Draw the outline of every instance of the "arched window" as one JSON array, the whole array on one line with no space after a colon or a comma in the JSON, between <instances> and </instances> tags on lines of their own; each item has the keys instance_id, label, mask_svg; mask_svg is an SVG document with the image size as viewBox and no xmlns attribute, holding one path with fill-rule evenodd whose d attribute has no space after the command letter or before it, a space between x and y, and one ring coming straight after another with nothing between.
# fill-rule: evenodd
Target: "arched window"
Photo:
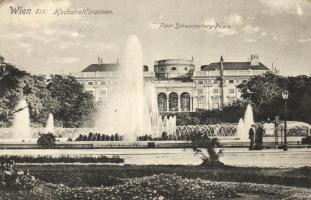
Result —
<instances>
[{"instance_id":1,"label":"arched window","mask_svg":"<svg viewBox=\"0 0 311 200\"><path fill-rule=\"evenodd\" d=\"M158 108L160 112L167 111L167 98L165 93L159 93L158 96Z\"/></svg>"},{"instance_id":2,"label":"arched window","mask_svg":"<svg viewBox=\"0 0 311 200\"><path fill-rule=\"evenodd\" d=\"M180 101L180 105L181 111L190 111L190 97L189 93L184 92L184 93L181 94Z\"/></svg>"},{"instance_id":3,"label":"arched window","mask_svg":"<svg viewBox=\"0 0 311 200\"><path fill-rule=\"evenodd\" d=\"M148 66L146 65L143 66L143 71L146 72L148 72Z\"/></svg>"},{"instance_id":4,"label":"arched window","mask_svg":"<svg viewBox=\"0 0 311 200\"><path fill-rule=\"evenodd\" d=\"M170 93L169 96L169 111L178 111L178 96L177 94L173 92L174 93Z\"/></svg>"}]
</instances>

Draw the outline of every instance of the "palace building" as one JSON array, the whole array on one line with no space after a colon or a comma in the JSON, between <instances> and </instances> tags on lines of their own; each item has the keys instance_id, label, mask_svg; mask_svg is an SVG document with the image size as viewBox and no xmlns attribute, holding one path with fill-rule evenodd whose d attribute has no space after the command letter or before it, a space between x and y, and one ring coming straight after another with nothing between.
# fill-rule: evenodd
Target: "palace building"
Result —
<instances>
[{"instance_id":1,"label":"palace building","mask_svg":"<svg viewBox=\"0 0 311 200\"><path fill-rule=\"evenodd\" d=\"M197 67L195 66L193 58L191 60L179 59L172 59L156 60L152 69L145 65L142 67L145 82L152 82L156 87L158 107L160 112L193 112L199 109L204 109L208 110L221 109L239 99L241 94L237 87L241 82L246 82L253 76L261 75L271 70L260 62L257 55L251 55L249 62L227 62L221 57L220 61ZM119 62L113 63L103 63L100 57L97 64L91 64L79 73L73 74L79 82L83 84L86 91L92 93L97 101L104 101L112 92L118 76L117 71L119 67Z\"/></svg>"}]
</instances>

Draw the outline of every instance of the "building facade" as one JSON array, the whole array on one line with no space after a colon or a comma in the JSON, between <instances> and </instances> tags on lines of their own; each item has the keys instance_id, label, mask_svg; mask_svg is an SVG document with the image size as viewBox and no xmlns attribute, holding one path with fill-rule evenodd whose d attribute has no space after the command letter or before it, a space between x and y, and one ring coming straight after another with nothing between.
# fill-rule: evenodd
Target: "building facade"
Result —
<instances>
[{"instance_id":1,"label":"building facade","mask_svg":"<svg viewBox=\"0 0 311 200\"><path fill-rule=\"evenodd\" d=\"M271 70L261 63L257 55L252 55L249 62L225 62L222 56L219 62L211 63L208 65L203 65L199 68L195 66L193 58L191 60L179 59L172 59L158 60L154 62L153 70L144 64L143 68L144 78L145 82L152 82L156 87L158 107L160 112L193 112L199 109L204 109L208 110L221 109L231 104L240 98L241 94L237 87L240 83L247 82L253 76L261 75ZM105 63L105 65L99 57L97 64L92 64L87 67L80 73L73 74L80 83L84 85L85 91L92 93L97 101L104 102L111 93L118 78L117 71L120 66L118 62L109 64Z\"/></svg>"}]
</instances>

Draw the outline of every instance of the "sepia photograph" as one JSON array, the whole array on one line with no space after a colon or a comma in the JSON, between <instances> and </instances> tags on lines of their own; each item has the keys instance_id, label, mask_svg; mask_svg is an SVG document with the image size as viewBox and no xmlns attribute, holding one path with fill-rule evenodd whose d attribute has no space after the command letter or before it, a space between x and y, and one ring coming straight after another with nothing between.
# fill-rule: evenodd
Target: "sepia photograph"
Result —
<instances>
[{"instance_id":1,"label":"sepia photograph","mask_svg":"<svg viewBox=\"0 0 311 200\"><path fill-rule=\"evenodd\" d=\"M0 0L0 200L141 200L307 200L311 198L311 0L103 0Z\"/></svg>"}]
</instances>

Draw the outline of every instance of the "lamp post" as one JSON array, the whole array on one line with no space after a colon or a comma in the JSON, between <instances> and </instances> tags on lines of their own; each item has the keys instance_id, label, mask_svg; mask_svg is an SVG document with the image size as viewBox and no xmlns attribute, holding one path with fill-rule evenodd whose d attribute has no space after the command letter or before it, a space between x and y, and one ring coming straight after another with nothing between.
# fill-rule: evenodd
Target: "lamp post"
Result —
<instances>
[{"instance_id":1,"label":"lamp post","mask_svg":"<svg viewBox=\"0 0 311 200\"><path fill-rule=\"evenodd\" d=\"M286 116L287 118L286 113L286 111L287 105L286 105L289 93L286 89L285 91L282 92L282 97L284 101L284 141L283 150L286 151L287 151L288 148L287 143L287 123L286 119L287 121Z\"/></svg>"}]
</instances>

